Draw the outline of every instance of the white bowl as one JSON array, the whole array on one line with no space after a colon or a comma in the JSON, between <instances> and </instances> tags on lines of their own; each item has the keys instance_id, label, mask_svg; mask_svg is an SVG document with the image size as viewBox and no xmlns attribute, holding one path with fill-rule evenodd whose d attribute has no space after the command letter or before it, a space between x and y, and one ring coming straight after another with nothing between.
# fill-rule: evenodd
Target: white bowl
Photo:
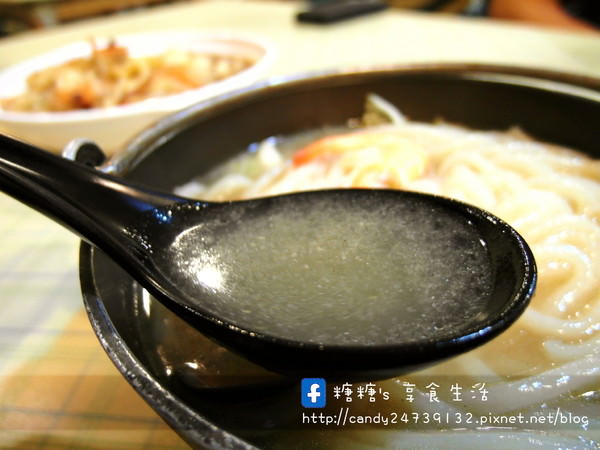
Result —
<instances>
[{"instance_id":1,"label":"white bowl","mask_svg":"<svg viewBox=\"0 0 600 450\"><path fill-rule=\"evenodd\" d=\"M161 53L169 49L184 49L202 53L237 54L255 59L254 65L228 78L174 95L152 98L121 106L61 112L16 112L0 109L0 131L59 154L67 143L75 138L86 138L94 141L110 156L122 149L134 136L160 118L193 104L232 90L244 87L258 80L272 63L274 56L273 46L262 39L230 32L201 32L191 31L168 31L115 36L117 44L127 48L131 56L135 57ZM65 46L15 65L0 73L0 98L12 97L26 90L26 79L32 73L76 58L91 55L91 42L82 41ZM110 38L97 38L96 42L102 48Z\"/></svg>"}]
</instances>

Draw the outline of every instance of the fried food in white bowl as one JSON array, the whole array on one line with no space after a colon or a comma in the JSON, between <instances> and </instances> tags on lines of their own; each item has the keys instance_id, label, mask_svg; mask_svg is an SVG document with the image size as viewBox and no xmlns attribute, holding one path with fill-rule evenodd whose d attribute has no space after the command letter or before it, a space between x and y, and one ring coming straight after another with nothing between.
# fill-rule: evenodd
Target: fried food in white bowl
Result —
<instances>
[{"instance_id":1,"label":"fried food in white bowl","mask_svg":"<svg viewBox=\"0 0 600 450\"><path fill-rule=\"evenodd\" d=\"M15 65L0 74L0 131L55 152L60 152L72 138L88 138L99 144L108 155L113 155L126 145L135 135L165 115L220 94L246 86L258 80L272 63L274 56L273 45L259 38L226 32L168 31L101 38L74 43Z\"/></svg>"}]
</instances>

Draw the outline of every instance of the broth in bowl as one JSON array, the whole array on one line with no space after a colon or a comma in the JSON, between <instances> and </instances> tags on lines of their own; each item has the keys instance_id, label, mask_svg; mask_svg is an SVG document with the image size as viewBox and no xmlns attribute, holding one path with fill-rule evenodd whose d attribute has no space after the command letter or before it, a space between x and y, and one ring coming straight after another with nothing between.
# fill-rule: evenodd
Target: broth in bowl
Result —
<instances>
[{"instance_id":1,"label":"broth in bowl","mask_svg":"<svg viewBox=\"0 0 600 450\"><path fill-rule=\"evenodd\" d=\"M381 413L388 419L388 425L355 425L345 434L325 426L299 434L278 430L272 441L284 447L297 438L315 448L381 447L388 448L416 445L426 435L430 445L459 445L468 449L470 439L485 438L487 443L526 447L532 438L544 445L590 448L597 444L599 387L600 267L600 161L573 150L535 141L517 128L506 131L478 131L441 122L431 124L409 120L383 99L371 97L367 114L344 128L314 130L292 136L274 137L250 146L247 152L179 188L177 193L210 201L234 200L301 190L341 187L365 187L403 189L447 196L479 206L504 219L525 237L536 257L539 273L538 288L529 308L509 330L482 347L424 371L376 384L380 397L386 392L388 400L372 403L366 397L345 403L343 394L323 411L332 418L340 413L340 406L350 407L354 416L371 417ZM164 352L162 362L193 387L205 387L207 377L214 381L236 374L236 363L220 368L218 362L207 369L210 355L203 364L186 357L211 354L193 339L194 332L184 340L186 351L175 358ZM155 335L171 336L184 325L157 305L152 320ZM378 304L365 301L365 310L377 310ZM183 343L167 339L166 348ZM213 350L214 355L228 354L225 349ZM267 409L261 415L277 414ZM444 291L430 295L444 297ZM387 325L379 331L384 335Z\"/></svg>"},{"instance_id":2,"label":"broth in bowl","mask_svg":"<svg viewBox=\"0 0 600 450\"><path fill-rule=\"evenodd\" d=\"M127 152L111 167L126 178L170 191L194 178L181 192L207 197L241 198L277 179L285 179L290 189L311 189L302 185L306 177L298 176L299 184L294 188L293 177L274 177L270 173L295 172L299 176L310 172L307 168L343 157L347 165L351 152L336 150L327 153L315 151L325 146L311 144L323 137L399 127L402 123L438 131L418 140L421 146L437 135L448 157L441 165L436 151L390 152L371 149L375 160L403 160L401 177L385 170L387 180L398 179L436 193L443 170L458 168L459 154L451 154L461 135L471 147L470 170L455 171L443 186L452 187L453 195L478 197L488 209L492 191L466 177L478 173L490 185L504 192L504 219L519 211L525 219L531 206L531 220L511 221L525 236L538 257L558 256L549 268L541 267L545 289L539 291L521 320L487 345L430 369L373 384L327 380L327 405L322 409L303 408L299 381L281 379L217 346L154 301L121 268L83 242L81 252L81 285L93 328L111 359L136 390L192 447L249 449L253 448L597 448L599 428L598 411L597 297L592 291L563 304L564 311L553 307L572 287L584 285L569 283L570 276L590 270L568 272L595 260L594 209L577 209L588 191L593 198L597 186L597 115L600 113L599 81L541 70L467 64L401 66L310 75L280 80L236 96L224 96L218 103L203 103L155 125L129 146ZM377 92L396 105L411 119L382 123L378 113L366 129L362 119L339 127L350 117L361 117L367 92ZM575 151L535 142L519 131L476 132L469 138L465 128L451 123L468 125L473 130L505 130L515 124L544 141L575 149ZM570 212L579 235L583 224L585 239L577 241L570 225L550 211L545 215L541 202L556 212ZM475 142L494 146L502 160L472 147ZM327 187L340 179L313 177L310 185ZM583 265L574 263L580 253L576 246L590 253L582 258ZM525 181L539 183L529 186L531 193L517 188ZM363 170L363 181L382 181ZM555 176L570 182L557 184ZM346 414L353 425L343 423ZM226 159L244 153L225 164Z\"/></svg>"}]
</instances>

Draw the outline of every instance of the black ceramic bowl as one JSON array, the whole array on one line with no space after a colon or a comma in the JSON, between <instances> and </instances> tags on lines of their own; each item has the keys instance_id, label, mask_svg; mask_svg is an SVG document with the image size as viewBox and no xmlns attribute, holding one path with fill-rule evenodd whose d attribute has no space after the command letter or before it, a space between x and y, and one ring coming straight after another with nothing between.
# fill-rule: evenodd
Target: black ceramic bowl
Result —
<instances>
[{"instance_id":1,"label":"black ceramic bowl","mask_svg":"<svg viewBox=\"0 0 600 450\"><path fill-rule=\"evenodd\" d=\"M163 120L137 138L113 167L121 175L162 189L171 190L244 149L249 144L273 135L283 135L322 126L344 124L348 118L360 116L366 93L375 92L398 106L410 119L428 121L439 117L478 129L505 129L516 124L539 139L569 146L599 157L598 128L600 121L600 80L548 72L501 67L462 65L437 65L387 68L360 72L328 73L274 82L192 107ZM292 410L299 411L299 398L296 383L288 384L250 367L241 375L232 372L232 385L251 379L251 386L227 389L213 388L210 379L201 378L192 370L199 360L209 362L215 350L195 332L161 309L128 275L99 251L84 243L81 247L80 274L84 299L92 325L106 351L117 367L143 398L193 447L236 448L271 447L277 432L285 431ZM161 328L178 333L161 334ZM309 441L305 448L316 448Z\"/></svg>"}]
</instances>

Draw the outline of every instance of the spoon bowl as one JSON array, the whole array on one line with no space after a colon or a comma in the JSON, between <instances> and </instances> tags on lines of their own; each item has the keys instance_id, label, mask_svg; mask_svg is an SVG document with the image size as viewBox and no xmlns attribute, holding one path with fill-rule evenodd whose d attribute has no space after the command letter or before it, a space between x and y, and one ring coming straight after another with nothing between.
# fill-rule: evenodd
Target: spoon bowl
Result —
<instances>
[{"instance_id":1,"label":"spoon bowl","mask_svg":"<svg viewBox=\"0 0 600 450\"><path fill-rule=\"evenodd\" d=\"M55 156L4 135L0 139L0 187L9 194L56 220L108 254L160 301L206 335L268 369L291 376L315 375L351 379L386 378L431 364L483 344L509 326L525 308L535 287L536 273L532 253L518 233L501 220L478 208L442 197L391 190L333 190L306 192L237 202L208 203L154 191ZM443 310L429 290L434 285L450 299L452 310ZM373 299L372 289L357 291L369 283L377 288ZM320 251L336 241L336 252ZM339 216L335 229L328 218ZM390 319L382 328L382 317ZM298 281L294 290L288 282ZM281 276L287 267L288 278Z\"/></svg>"}]
</instances>

